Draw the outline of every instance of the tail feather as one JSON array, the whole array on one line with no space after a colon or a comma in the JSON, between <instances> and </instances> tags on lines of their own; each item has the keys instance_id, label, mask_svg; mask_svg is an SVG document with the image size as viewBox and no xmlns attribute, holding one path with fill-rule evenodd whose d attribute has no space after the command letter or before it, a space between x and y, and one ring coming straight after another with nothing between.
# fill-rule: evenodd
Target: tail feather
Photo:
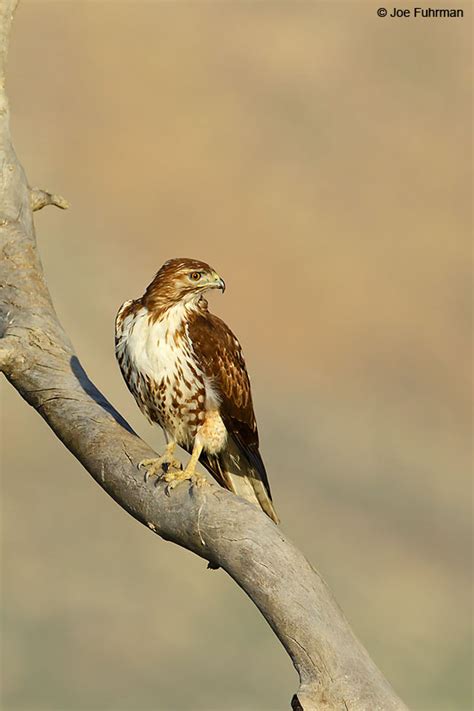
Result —
<instances>
[{"instance_id":1,"label":"tail feather","mask_svg":"<svg viewBox=\"0 0 474 711\"><path fill-rule=\"evenodd\" d=\"M250 452L246 447L244 451L233 438L229 437L226 449L214 457L202 456L202 462L221 485L260 508L278 525L279 520L272 502L271 494L264 465L258 450Z\"/></svg>"}]
</instances>

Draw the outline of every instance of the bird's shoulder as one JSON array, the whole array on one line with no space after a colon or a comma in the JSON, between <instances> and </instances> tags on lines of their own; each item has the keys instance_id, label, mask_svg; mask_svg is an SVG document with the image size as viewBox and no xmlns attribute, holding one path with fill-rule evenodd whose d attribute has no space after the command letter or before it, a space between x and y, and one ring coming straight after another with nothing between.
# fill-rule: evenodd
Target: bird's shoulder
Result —
<instances>
[{"instance_id":1,"label":"bird's shoulder","mask_svg":"<svg viewBox=\"0 0 474 711\"><path fill-rule=\"evenodd\" d=\"M120 336L126 328L128 323L132 322L138 312L143 308L141 300L137 299L138 300L129 300L124 302L118 310L115 320L115 329L116 337Z\"/></svg>"},{"instance_id":2,"label":"bird's shoulder","mask_svg":"<svg viewBox=\"0 0 474 711\"><path fill-rule=\"evenodd\" d=\"M207 303L194 313L188 324L188 332L195 351L203 362L209 364L218 363L223 367L238 367L246 373L246 367L240 343L236 336L225 322L207 309Z\"/></svg>"}]
</instances>

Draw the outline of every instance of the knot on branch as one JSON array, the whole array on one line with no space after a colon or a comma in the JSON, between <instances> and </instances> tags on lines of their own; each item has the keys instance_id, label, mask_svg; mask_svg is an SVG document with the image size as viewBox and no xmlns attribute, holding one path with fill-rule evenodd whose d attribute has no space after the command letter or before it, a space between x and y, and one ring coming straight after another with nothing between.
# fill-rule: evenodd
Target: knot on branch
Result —
<instances>
[{"instance_id":1,"label":"knot on branch","mask_svg":"<svg viewBox=\"0 0 474 711\"><path fill-rule=\"evenodd\" d=\"M69 205L68 201L60 195L54 194L36 187L30 188L30 202L32 211L37 211L48 205L53 205L61 209L67 209Z\"/></svg>"},{"instance_id":2,"label":"knot on branch","mask_svg":"<svg viewBox=\"0 0 474 711\"><path fill-rule=\"evenodd\" d=\"M18 351L15 345L11 340L6 337L2 337L4 338L0 338L0 372L7 374L9 373L13 365L15 365L18 359L19 355Z\"/></svg>"}]
</instances>

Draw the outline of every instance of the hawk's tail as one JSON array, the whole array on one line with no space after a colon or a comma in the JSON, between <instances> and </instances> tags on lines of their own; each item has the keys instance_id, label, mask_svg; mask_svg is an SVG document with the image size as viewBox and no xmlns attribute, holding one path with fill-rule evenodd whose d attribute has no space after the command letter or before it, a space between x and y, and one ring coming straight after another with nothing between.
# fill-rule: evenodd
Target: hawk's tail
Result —
<instances>
[{"instance_id":1,"label":"hawk's tail","mask_svg":"<svg viewBox=\"0 0 474 711\"><path fill-rule=\"evenodd\" d=\"M244 448L230 436L225 450L216 456L209 456L205 455L200 458L202 462L220 484L237 495L249 501L261 509L278 525L279 520L272 502L270 489L263 461L257 449Z\"/></svg>"}]
</instances>

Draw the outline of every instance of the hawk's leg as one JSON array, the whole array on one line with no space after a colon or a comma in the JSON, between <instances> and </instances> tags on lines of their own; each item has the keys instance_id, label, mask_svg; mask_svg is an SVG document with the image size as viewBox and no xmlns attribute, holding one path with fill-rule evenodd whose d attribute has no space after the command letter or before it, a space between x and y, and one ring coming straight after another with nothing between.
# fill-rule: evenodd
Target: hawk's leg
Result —
<instances>
[{"instance_id":1,"label":"hawk's leg","mask_svg":"<svg viewBox=\"0 0 474 711\"><path fill-rule=\"evenodd\" d=\"M162 477L168 484L167 491L173 488L182 481L187 480L191 480L194 485L200 487L208 483L206 477L195 471L196 466L203 448L202 444L195 442L191 457L184 471L169 471Z\"/></svg>"},{"instance_id":2,"label":"hawk's leg","mask_svg":"<svg viewBox=\"0 0 474 711\"><path fill-rule=\"evenodd\" d=\"M161 456L157 458L147 459L142 460L138 465L138 468L145 468L145 481L148 481L149 477L152 476L162 477L164 474L168 473L170 469L175 469L180 470L182 467L181 463L173 456L176 445L176 442L169 442L166 447L165 453Z\"/></svg>"}]
</instances>

